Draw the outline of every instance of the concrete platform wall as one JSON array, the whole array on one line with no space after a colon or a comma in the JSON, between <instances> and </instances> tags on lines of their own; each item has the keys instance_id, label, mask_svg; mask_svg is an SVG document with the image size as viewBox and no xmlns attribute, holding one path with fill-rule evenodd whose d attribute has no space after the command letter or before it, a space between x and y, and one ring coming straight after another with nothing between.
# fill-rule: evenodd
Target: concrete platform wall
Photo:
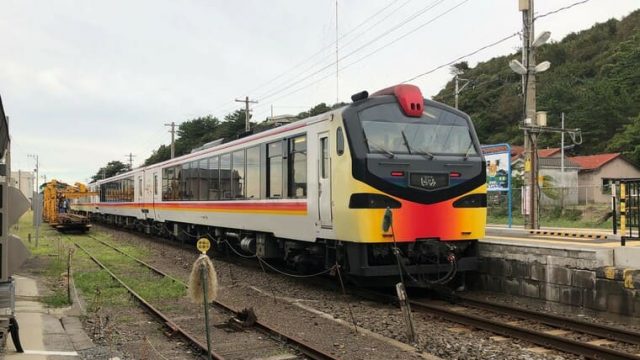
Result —
<instances>
[{"instance_id":1,"label":"concrete platform wall","mask_svg":"<svg viewBox=\"0 0 640 360\"><path fill-rule=\"evenodd\" d=\"M479 289L535 298L597 310L640 317L640 270L614 266L619 256L621 264L628 263L633 254L625 249L617 254L614 249L597 249L585 250L552 245L544 248L524 245L513 245L506 243L492 243L482 242L480 246L480 272L474 286Z\"/></svg>"}]
</instances>

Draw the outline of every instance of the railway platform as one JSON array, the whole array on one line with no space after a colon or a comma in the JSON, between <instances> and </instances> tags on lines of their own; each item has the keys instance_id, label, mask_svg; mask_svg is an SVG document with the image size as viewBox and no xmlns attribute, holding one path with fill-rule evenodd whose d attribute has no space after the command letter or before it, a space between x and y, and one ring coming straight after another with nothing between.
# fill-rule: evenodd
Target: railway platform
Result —
<instances>
[{"instance_id":1,"label":"railway platform","mask_svg":"<svg viewBox=\"0 0 640 360\"><path fill-rule=\"evenodd\" d=\"M594 310L630 316L640 316L640 241L627 241L625 246L621 246L620 237L604 230L592 230L551 228L531 231L520 228L512 228L488 226L485 237L479 243L480 270L474 286L479 289L544 300Z\"/></svg>"},{"instance_id":2,"label":"railway platform","mask_svg":"<svg viewBox=\"0 0 640 360\"><path fill-rule=\"evenodd\" d=\"M7 339L4 352L4 359L11 360L36 360L53 358L63 360L67 359L72 360L81 358L79 352L93 347L91 340L84 331L78 317L72 316L62 316L47 309L39 300L40 295L36 281L30 278L21 276L15 276L16 282L16 316L18 323L21 343L24 353L16 352L16 347L11 338Z\"/></svg>"}]
</instances>

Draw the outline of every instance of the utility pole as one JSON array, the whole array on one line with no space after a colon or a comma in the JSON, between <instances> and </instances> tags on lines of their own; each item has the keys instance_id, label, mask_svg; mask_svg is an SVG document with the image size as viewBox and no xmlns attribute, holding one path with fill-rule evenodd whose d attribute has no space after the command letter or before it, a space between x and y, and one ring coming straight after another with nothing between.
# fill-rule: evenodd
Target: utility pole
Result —
<instances>
[{"instance_id":1,"label":"utility pole","mask_svg":"<svg viewBox=\"0 0 640 360\"><path fill-rule=\"evenodd\" d=\"M256 104L259 101L252 100L251 101L247 95L244 100L240 99L235 99L235 102L241 102L245 103L245 131L248 132L250 131L250 103Z\"/></svg>"},{"instance_id":2,"label":"utility pole","mask_svg":"<svg viewBox=\"0 0 640 360\"><path fill-rule=\"evenodd\" d=\"M522 12L523 22L523 38L522 57L523 65L526 70L524 76L525 114L524 135L525 157L524 174L525 172L526 199L525 204L528 204L527 213L525 217L525 228L534 229L539 229L538 214L539 209L538 198L538 181L537 177L538 173L537 165L537 132L532 129L537 125L536 116L536 105L535 48L532 44L534 34L534 0L519 0L520 8Z\"/></svg>"},{"instance_id":3,"label":"utility pole","mask_svg":"<svg viewBox=\"0 0 640 360\"><path fill-rule=\"evenodd\" d=\"M39 191L38 183L39 179L39 155L35 154L28 154L27 156L31 158L35 159L36 163L34 171L35 171L35 192L38 193Z\"/></svg>"},{"instance_id":4,"label":"utility pole","mask_svg":"<svg viewBox=\"0 0 640 360\"><path fill-rule=\"evenodd\" d=\"M128 158L129 166L129 170L132 170L133 168L133 157L137 156L130 153L126 155L124 155Z\"/></svg>"},{"instance_id":5,"label":"utility pole","mask_svg":"<svg viewBox=\"0 0 640 360\"><path fill-rule=\"evenodd\" d=\"M455 108L458 109L459 107L459 95L470 82L470 80L461 78L459 78L459 74L456 73L454 77L455 85ZM465 83L461 86L463 87L459 87L459 81L464 81Z\"/></svg>"},{"instance_id":6,"label":"utility pole","mask_svg":"<svg viewBox=\"0 0 640 360\"><path fill-rule=\"evenodd\" d=\"M564 192L564 174L565 170L564 153L564 146L565 142L564 141L565 135L564 131L565 127L565 115L563 111L561 114L561 130L562 128L561 137L561 185Z\"/></svg>"},{"instance_id":7,"label":"utility pole","mask_svg":"<svg viewBox=\"0 0 640 360\"><path fill-rule=\"evenodd\" d=\"M164 124L166 126L170 126L171 128L170 132L171 134L171 158L173 159L175 156L175 122L173 122Z\"/></svg>"}]
</instances>

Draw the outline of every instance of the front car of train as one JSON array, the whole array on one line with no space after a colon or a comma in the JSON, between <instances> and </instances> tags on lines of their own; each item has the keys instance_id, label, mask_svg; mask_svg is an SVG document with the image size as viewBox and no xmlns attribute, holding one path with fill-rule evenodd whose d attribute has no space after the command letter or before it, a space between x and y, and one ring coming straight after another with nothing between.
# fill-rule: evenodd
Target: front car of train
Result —
<instances>
[{"instance_id":1,"label":"front car of train","mask_svg":"<svg viewBox=\"0 0 640 360\"><path fill-rule=\"evenodd\" d=\"M423 99L420 89L411 85L400 85L376 92L369 97L365 92L354 95L354 103L344 109L342 116L350 154L350 181L342 182L335 190L335 199L344 199L335 203L335 228L337 239L347 239L345 252L349 273L366 285L368 279L375 279L375 284L397 281L399 266L410 286L427 286L450 283L456 275L477 269L477 240L483 238L486 220L486 182L485 167L478 140L470 118L464 113L440 103ZM385 232L382 227L382 219L388 207L392 214L392 226Z\"/></svg>"}]
</instances>

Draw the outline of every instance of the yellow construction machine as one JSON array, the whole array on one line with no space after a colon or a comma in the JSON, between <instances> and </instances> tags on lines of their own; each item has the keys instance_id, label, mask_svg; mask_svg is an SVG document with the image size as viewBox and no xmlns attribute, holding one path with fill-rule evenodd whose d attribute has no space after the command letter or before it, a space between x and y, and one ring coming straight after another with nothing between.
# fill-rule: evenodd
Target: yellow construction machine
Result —
<instances>
[{"instance_id":1,"label":"yellow construction machine","mask_svg":"<svg viewBox=\"0 0 640 360\"><path fill-rule=\"evenodd\" d=\"M43 192L43 199L44 203L43 212L43 219L59 231L64 233L67 232L87 232L91 226L87 217L79 214L74 214L70 212L70 200L88 196L98 195L97 193L89 191L86 185L76 182L74 186L54 180L50 180L45 186Z\"/></svg>"}]
</instances>

